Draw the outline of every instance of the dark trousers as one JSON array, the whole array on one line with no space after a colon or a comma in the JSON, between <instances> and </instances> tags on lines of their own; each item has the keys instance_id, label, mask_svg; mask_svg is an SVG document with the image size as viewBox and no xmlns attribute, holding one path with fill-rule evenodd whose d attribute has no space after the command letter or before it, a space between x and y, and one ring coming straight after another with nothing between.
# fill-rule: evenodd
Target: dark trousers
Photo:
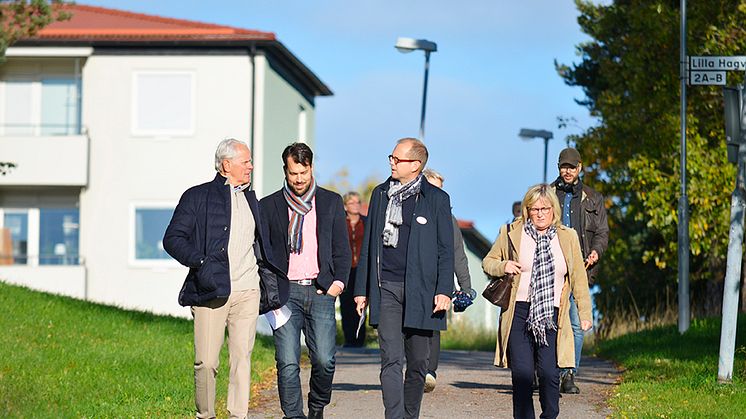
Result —
<instances>
[{"instance_id":1,"label":"dark trousers","mask_svg":"<svg viewBox=\"0 0 746 419\"><path fill-rule=\"evenodd\" d=\"M356 304L354 301L354 287L356 272L356 268L352 268L347 285L340 297L340 309L345 346L361 347L365 345L366 330L366 326L362 325L359 335L356 338L356 334L360 317L357 313Z\"/></svg>"},{"instance_id":2,"label":"dark trousers","mask_svg":"<svg viewBox=\"0 0 746 419\"><path fill-rule=\"evenodd\" d=\"M538 372L539 382L540 402L542 410L540 418L556 418L559 414L559 369L557 365L557 330L547 330L546 336L549 346L540 346L535 343L531 334L526 330L526 320L528 316L530 304L526 302L516 302L514 315L508 342L508 353L510 366L512 374L513 396L513 414L515 418L535 418L532 396L533 392L532 385L534 369ZM559 310L555 307L553 319L556 325Z\"/></svg>"},{"instance_id":3,"label":"dark trousers","mask_svg":"<svg viewBox=\"0 0 746 419\"><path fill-rule=\"evenodd\" d=\"M429 352L429 339L432 335L432 331L426 330L403 328L404 302L404 282L381 281L381 290L380 315L378 330L381 359L381 369L380 378L386 419L418 418L424 389L425 376L427 372ZM403 371L405 357L407 366L405 375Z\"/></svg>"},{"instance_id":4,"label":"dark trousers","mask_svg":"<svg viewBox=\"0 0 746 419\"><path fill-rule=\"evenodd\" d=\"M437 371L439 359L440 351L440 331L434 331L429 343L430 349L430 353L428 367L428 372L434 373Z\"/></svg>"},{"instance_id":5,"label":"dark trousers","mask_svg":"<svg viewBox=\"0 0 746 419\"><path fill-rule=\"evenodd\" d=\"M311 375L309 384L308 403L309 410L320 410L330 403L331 398L333 377L335 369L336 337L335 298L325 294L317 294L315 285L303 286L290 282L289 297L286 307L292 312L288 322L274 331L275 353L280 401L281 407L286 418L304 418L301 382L300 377L301 331L303 332L311 363Z\"/></svg>"}]
</instances>

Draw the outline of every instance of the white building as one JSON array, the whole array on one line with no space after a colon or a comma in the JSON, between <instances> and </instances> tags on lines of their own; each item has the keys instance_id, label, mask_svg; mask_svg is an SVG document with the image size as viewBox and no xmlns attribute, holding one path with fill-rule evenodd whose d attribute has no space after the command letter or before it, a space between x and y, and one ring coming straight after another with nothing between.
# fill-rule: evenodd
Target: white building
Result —
<instances>
[{"instance_id":1,"label":"white building","mask_svg":"<svg viewBox=\"0 0 746 419\"><path fill-rule=\"evenodd\" d=\"M288 143L299 139L313 144L315 97L332 94L328 87L276 39L275 34L86 6L69 6L73 19L48 26L34 38L24 40L7 50L7 61L0 64L0 160L18 165L0 179L0 280L96 302L178 316L189 315L175 300L187 271L163 252L161 237L182 192L191 186L211 180L214 175L213 154L218 141L229 136L246 141L253 151L255 167L253 186L260 197L280 188L283 178L280 153Z\"/></svg>"}]
</instances>

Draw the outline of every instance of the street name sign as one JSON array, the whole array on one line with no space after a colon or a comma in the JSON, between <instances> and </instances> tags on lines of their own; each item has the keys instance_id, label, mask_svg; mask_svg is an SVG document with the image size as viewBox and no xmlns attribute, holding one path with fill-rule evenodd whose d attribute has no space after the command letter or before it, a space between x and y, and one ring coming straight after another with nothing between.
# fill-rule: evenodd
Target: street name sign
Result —
<instances>
[{"instance_id":1,"label":"street name sign","mask_svg":"<svg viewBox=\"0 0 746 419\"><path fill-rule=\"evenodd\" d=\"M746 56L690 56L688 66L689 74L688 81L690 85L726 85L726 71L746 71Z\"/></svg>"}]
</instances>

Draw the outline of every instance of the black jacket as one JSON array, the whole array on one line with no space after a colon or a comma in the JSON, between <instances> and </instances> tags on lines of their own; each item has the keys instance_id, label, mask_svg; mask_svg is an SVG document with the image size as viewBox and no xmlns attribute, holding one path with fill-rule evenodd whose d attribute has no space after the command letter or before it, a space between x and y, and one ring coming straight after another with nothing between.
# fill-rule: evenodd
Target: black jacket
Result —
<instances>
[{"instance_id":1,"label":"black jacket","mask_svg":"<svg viewBox=\"0 0 746 419\"><path fill-rule=\"evenodd\" d=\"M449 197L447 193L423 179L412 217L411 228L407 252L405 284L404 327L426 330L446 330L445 311L433 314L434 298L438 293L451 297L454 287L454 226ZM382 247L382 235L385 224L385 213L388 202L389 179L373 189L363 243L355 281L355 296L366 296L369 302L370 312L370 325L377 326L380 318L380 258Z\"/></svg>"},{"instance_id":2,"label":"black jacket","mask_svg":"<svg viewBox=\"0 0 746 419\"><path fill-rule=\"evenodd\" d=\"M581 188L580 196L574 195L572 199L574 204L579 199L580 214L576 215L579 220L579 225L572 225L578 234L584 258L587 258L591 251L595 250L600 260L588 270L588 279L590 284L594 284L596 277L599 263L608 245L609 230L606 209L604 203L604 199L602 195L584 184L579 180ZM565 193L558 185L562 180L561 176L551 184L555 189L561 205L564 199Z\"/></svg>"},{"instance_id":3,"label":"black jacket","mask_svg":"<svg viewBox=\"0 0 746 419\"><path fill-rule=\"evenodd\" d=\"M351 264L351 255L344 209L341 195L317 186L315 198L316 207L318 256L319 273L316 282L325 292L336 279L347 285ZM277 265L286 275L288 271L290 251L288 240L288 230L289 222L288 207L282 189L261 199L260 206L263 215L262 220L269 235L269 243Z\"/></svg>"},{"instance_id":4,"label":"black jacket","mask_svg":"<svg viewBox=\"0 0 746 419\"><path fill-rule=\"evenodd\" d=\"M179 303L183 306L201 306L215 299L227 299L231 291L231 284L227 250L230 231L231 211L230 188L225 183L226 178L217 173L213 181L190 188L182 195L164 235L163 245L168 254L185 266L189 267L189 272L179 294ZM260 314L283 306L288 299L288 287L283 272L273 264L271 249L267 244L268 234L263 225L259 205L253 190L244 192L256 224L254 250L259 270L261 294L260 305Z\"/></svg>"}]
</instances>

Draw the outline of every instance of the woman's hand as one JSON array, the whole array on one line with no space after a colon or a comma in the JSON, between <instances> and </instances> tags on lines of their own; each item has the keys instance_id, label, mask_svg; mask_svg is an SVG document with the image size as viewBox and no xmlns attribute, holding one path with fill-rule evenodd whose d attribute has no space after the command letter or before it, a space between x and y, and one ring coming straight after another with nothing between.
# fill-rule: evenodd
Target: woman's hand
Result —
<instances>
[{"instance_id":1,"label":"woman's hand","mask_svg":"<svg viewBox=\"0 0 746 419\"><path fill-rule=\"evenodd\" d=\"M581 320L581 327L583 331L588 331L592 326L592 322L588 320Z\"/></svg>"},{"instance_id":2,"label":"woman's hand","mask_svg":"<svg viewBox=\"0 0 746 419\"><path fill-rule=\"evenodd\" d=\"M510 260L506 262L505 269L505 273L514 275L518 275L521 274L522 267L521 267L520 263Z\"/></svg>"}]
</instances>

